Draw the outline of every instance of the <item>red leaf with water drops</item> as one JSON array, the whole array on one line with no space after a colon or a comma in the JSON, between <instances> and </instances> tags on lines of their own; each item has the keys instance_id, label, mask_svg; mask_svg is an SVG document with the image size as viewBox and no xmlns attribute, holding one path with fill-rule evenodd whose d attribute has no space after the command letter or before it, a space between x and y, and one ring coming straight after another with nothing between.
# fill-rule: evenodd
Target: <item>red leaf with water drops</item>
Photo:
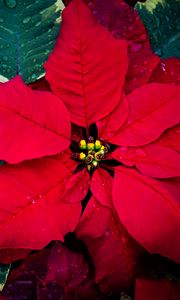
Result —
<instances>
[{"instance_id":1,"label":"red leaf with water drops","mask_svg":"<svg viewBox=\"0 0 180 300\"><path fill-rule=\"evenodd\" d=\"M93 13L97 20L104 26L109 29L112 35L117 39L126 39L128 43L129 47L128 48L129 66L126 78L125 88L126 92L130 92L136 88L148 82L154 70L157 66L159 62L159 57L152 53L150 44L148 36L144 26L137 12L128 5L122 0L97 0L95 1L91 1L90 6Z\"/></svg>"},{"instance_id":2,"label":"red leaf with water drops","mask_svg":"<svg viewBox=\"0 0 180 300\"><path fill-rule=\"evenodd\" d=\"M0 112L1 126L0 137L1 141L0 152L0 159L12 163L16 163L25 160L59 153L67 148L70 142L70 124L69 115L63 103L54 95L48 92L35 91L24 84L21 78L18 76L8 82L0 85L0 91L1 95L0 102Z\"/></svg>"},{"instance_id":3,"label":"red leaf with water drops","mask_svg":"<svg viewBox=\"0 0 180 300\"><path fill-rule=\"evenodd\" d=\"M118 104L110 114L97 122L96 123L98 130L99 137L103 138L108 141L109 138L112 137L123 124L127 118L128 114L128 106L127 99L124 93L122 93L121 98Z\"/></svg>"},{"instance_id":4,"label":"red leaf with water drops","mask_svg":"<svg viewBox=\"0 0 180 300\"><path fill-rule=\"evenodd\" d=\"M158 253L176 261L180 263L180 254L179 250L180 244L180 237L179 233L180 223L180 219L179 215L180 211L180 206L178 201L179 197L179 183L178 179L170 179L162 181L148 178L140 174L136 171L123 167L116 168L113 189L113 199L114 205L119 215L120 219L131 235L149 251L153 253Z\"/></svg>"},{"instance_id":5,"label":"red leaf with water drops","mask_svg":"<svg viewBox=\"0 0 180 300\"><path fill-rule=\"evenodd\" d=\"M88 173L86 169L84 169L84 170L75 174L71 175L71 176L67 182L65 191L63 195L63 199L68 202L75 203L75 202L79 202L84 199L89 189L90 179L89 173Z\"/></svg>"},{"instance_id":6,"label":"red leaf with water drops","mask_svg":"<svg viewBox=\"0 0 180 300\"><path fill-rule=\"evenodd\" d=\"M55 282L59 285L64 289L65 299L69 299L68 295L74 294L77 298L72 299L97 299L96 294L95 284L92 277L90 273L89 267L82 254L77 253L69 250L58 243L52 249L48 258L47 265L47 274L45 278L46 282L50 281Z\"/></svg>"},{"instance_id":7,"label":"red leaf with water drops","mask_svg":"<svg viewBox=\"0 0 180 300\"><path fill-rule=\"evenodd\" d=\"M108 140L112 143L122 146L138 146L147 144L155 140L168 128L179 123L180 119L180 108L179 103L180 91L180 87L173 84L160 84L152 83L143 86L135 90L127 97L128 101L129 111L129 115L123 126L117 131L113 137Z\"/></svg>"},{"instance_id":8,"label":"red leaf with water drops","mask_svg":"<svg viewBox=\"0 0 180 300\"><path fill-rule=\"evenodd\" d=\"M70 113L72 122L78 125L87 127L111 112L112 109L118 104L128 64L127 53L127 45L125 40L116 40L100 25L96 21L87 5L81 0L73 0L63 12L63 22L59 36L53 51L45 65L46 73L46 77L56 95L64 102Z\"/></svg>"},{"instance_id":9,"label":"red leaf with water drops","mask_svg":"<svg viewBox=\"0 0 180 300\"><path fill-rule=\"evenodd\" d=\"M157 280L139 279L136 281L135 294L135 300L145 300L143 299L150 300L171 300L169 299L175 300L179 300L180 298L180 284L179 282L175 282L168 280Z\"/></svg>"},{"instance_id":10,"label":"red leaf with water drops","mask_svg":"<svg viewBox=\"0 0 180 300\"><path fill-rule=\"evenodd\" d=\"M163 135L157 140L157 144L161 145L162 146L170 148L176 151L180 151L180 125L177 125L165 131Z\"/></svg>"},{"instance_id":11,"label":"red leaf with water drops","mask_svg":"<svg viewBox=\"0 0 180 300\"><path fill-rule=\"evenodd\" d=\"M101 168L97 168L99 169L96 169L92 176L90 188L93 195L102 205L112 208L112 187L113 179L109 173L105 170Z\"/></svg>"},{"instance_id":12,"label":"red leaf with water drops","mask_svg":"<svg viewBox=\"0 0 180 300\"><path fill-rule=\"evenodd\" d=\"M77 227L77 233L79 237L84 240L85 239L90 238L97 238L99 237L104 233L111 218L112 213L111 210L107 207L103 205L101 205L99 201L93 196L92 196L86 207L85 211L82 215Z\"/></svg>"},{"instance_id":13,"label":"red leaf with water drops","mask_svg":"<svg viewBox=\"0 0 180 300\"><path fill-rule=\"evenodd\" d=\"M116 5L114 11L111 15L109 23L109 29L112 33L114 37L119 38L125 38L128 42L129 47L128 48L129 66L126 78L126 82L125 89L128 93L137 88L148 82L154 70L159 62L159 57L152 53L152 52L148 36L144 26L137 12L130 7L122 0L116 0Z\"/></svg>"},{"instance_id":14,"label":"red leaf with water drops","mask_svg":"<svg viewBox=\"0 0 180 300\"><path fill-rule=\"evenodd\" d=\"M114 213L109 208L109 214L105 212L105 207L98 201L92 198L88 204L81 218L76 231L77 236L85 242L88 247L95 269L95 280L99 285L102 292L106 294L117 291L126 289L130 287L134 278L137 259L142 250L129 235L124 227L119 221L115 213ZM93 207L90 202L93 200L95 215L93 215ZM95 233L94 226L97 227L98 235ZM97 217L97 220L95 221L95 216ZM91 227L94 221L94 225Z\"/></svg>"},{"instance_id":15,"label":"red leaf with water drops","mask_svg":"<svg viewBox=\"0 0 180 300\"><path fill-rule=\"evenodd\" d=\"M173 150L168 148L157 145L152 143L146 146L140 148L136 147L120 147L112 154L113 158L114 158L128 166L132 166L134 165L138 168L140 172L150 177L163 178L173 177L180 176L180 154Z\"/></svg>"},{"instance_id":16,"label":"red leaf with water drops","mask_svg":"<svg viewBox=\"0 0 180 300\"><path fill-rule=\"evenodd\" d=\"M172 57L174 58L161 59L161 61L157 66L154 71L151 78L150 79L151 82L166 83L173 83L180 84L180 75L179 77L180 69L180 61L178 58Z\"/></svg>"},{"instance_id":17,"label":"red leaf with water drops","mask_svg":"<svg viewBox=\"0 0 180 300\"><path fill-rule=\"evenodd\" d=\"M38 249L44 246L52 240L57 239L63 240L65 234L70 231L73 231L77 223L81 211L81 207L79 203L68 203L63 200L62 197L65 187L65 179L70 176L70 170L64 167L60 160L53 158L43 158L41 159L25 162L14 166L6 165L1 166L0 181L1 194L0 195L0 227L1 231L0 240L0 248L19 248Z\"/></svg>"}]
</instances>

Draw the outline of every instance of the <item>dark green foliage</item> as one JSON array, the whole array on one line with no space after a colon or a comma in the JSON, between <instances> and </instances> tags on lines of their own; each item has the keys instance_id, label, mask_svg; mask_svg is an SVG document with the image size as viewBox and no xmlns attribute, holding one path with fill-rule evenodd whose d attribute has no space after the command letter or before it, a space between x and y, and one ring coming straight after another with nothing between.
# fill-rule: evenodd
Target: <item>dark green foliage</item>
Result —
<instances>
[{"instance_id":1,"label":"dark green foliage","mask_svg":"<svg viewBox=\"0 0 180 300\"><path fill-rule=\"evenodd\" d=\"M9 274L10 269L11 265L7 264L8 265L0 264L0 290L1 292L6 282L8 274Z\"/></svg>"},{"instance_id":2,"label":"dark green foliage","mask_svg":"<svg viewBox=\"0 0 180 300\"><path fill-rule=\"evenodd\" d=\"M59 26L57 19L60 15L60 8L62 8L62 4L59 0L57 5L57 0L38 0L34 1L30 0L0 0L0 75L1 75L9 79L20 73L26 82L30 82L34 81L44 73L43 65L53 47L59 31Z\"/></svg>"},{"instance_id":3,"label":"dark green foliage","mask_svg":"<svg viewBox=\"0 0 180 300\"><path fill-rule=\"evenodd\" d=\"M151 44L152 50L158 55L163 58L174 57L180 57L180 0L148 0L144 3L137 2L136 8L148 32Z\"/></svg>"}]
</instances>

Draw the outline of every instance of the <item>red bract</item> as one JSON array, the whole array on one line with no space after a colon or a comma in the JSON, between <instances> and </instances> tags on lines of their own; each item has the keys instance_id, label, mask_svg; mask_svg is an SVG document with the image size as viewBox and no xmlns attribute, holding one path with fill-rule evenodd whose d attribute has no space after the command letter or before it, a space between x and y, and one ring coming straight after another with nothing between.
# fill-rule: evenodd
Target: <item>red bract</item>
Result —
<instances>
[{"instance_id":1,"label":"red bract","mask_svg":"<svg viewBox=\"0 0 180 300\"><path fill-rule=\"evenodd\" d=\"M1 205L0 220L0 225L2 232L0 239L0 248L18 248L38 249L44 246L53 239L59 239L63 240L64 234L74 229L80 215L81 207L79 203L69 205L68 203L63 201L62 197L65 187L65 182L74 168L74 164L71 160L70 163L66 162L66 154L64 154L63 159L59 156L38 159L17 164L12 166L4 164L1 168L1 188L0 201ZM51 93L32 90L23 83L20 77L16 77L11 81L0 86L1 94L1 138L3 142L0 149L0 155L1 159L11 163L16 163L25 159L29 159L47 155L55 154L67 148L70 143L70 124L69 115L63 103L55 96ZM9 255L12 259L20 257L23 252L21 250L14 253L4 252L1 261L9 261Z\"/></svg>"},{"instance_id":2,"label":"red bract","mask_svg":"<svg viewBox=\"0 0 180 300\"><path fill-rule=\"evenodd\" d=\"M134 281L137 264L137 260L140 254L142 254L142 250L129 235L123 225L119 221L117 216L114 210L109 208L104 205L94 197L92 197L89 202L76 230L76 235L87 244L89 250L95 266L95 280L100 286L101 291L106 294L110 293L112 291L118 291L122 289L128 289ZM112 193L110 189L108 193Z\"/></svg>"},{"instance_id":3,"label":"red bract","mask_svg":"<svg viewBox=\"0 0 180 300\"><path fill-rule=\"evenodd\" d=\"M1 95L0 102L1 126L1 131L0 136L2 141L0 149L0 154L1 160L4 160L10 163L17 163L23 160L28 159L35 158L47 155L52 155L61 152L69 146L70 142L70 125L69 114L61 101L51 93L47 92L34 91L25 85L20 77L17 76L9 82L1 85L0 88ZM60 114L62 118L58 118Z\"/></svg>"},{"instance_id":4,"label":"red bract","mask_svg":"<svg viewBox=\"0 0 180 300\"><path fill-rule=\"evenodd\" d=\"M92 15L88 7L84 4L82 0L77 0L71 2L63 12L63 23L61 29L61 33L58 38L54 49L45 65L46 73L46 77L50 84L52 89L60 98L69 110L71 117L71 121L78 125L88 128L89 125L107 115L118 104L128 64L127 53L127 48L126 41L122 40L115 40L110 33L98 24Z\"/></svg>"}]
</instances>

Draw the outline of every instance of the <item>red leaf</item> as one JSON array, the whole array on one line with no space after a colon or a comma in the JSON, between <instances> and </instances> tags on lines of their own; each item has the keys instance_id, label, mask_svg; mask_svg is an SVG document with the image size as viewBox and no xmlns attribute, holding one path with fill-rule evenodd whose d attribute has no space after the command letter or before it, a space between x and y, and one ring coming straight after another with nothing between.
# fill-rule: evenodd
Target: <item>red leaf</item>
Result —
<instances>
[{"instance_id":1,"label":"red leaf","mask_svg":"<svg viewBox=\"0 0 180 300\"><path fill-rule=\"evenodd\" d=\"M92 193L95 198L103 205L112 208L112 185L113 179L107 171L101 168L97 168L93 174L90 187Z\"/></svg>"},{"instance_id":2,"label":"red leaf","mask_svg":"<svg viewBox=\"0 0 180 300\"><path fill-rule=\"evenodd\" d=\"M138 146L148 144L156 139L168 128L179 123L180 119L180 110L179 101L180 91L180 87L172 84L158 84L152 83L141 87L132 92L128 97L129 114L128 118L124 124L114 136L109 140L113 143L122 146Z\"/></svg>"},{"instance_id":3,"label":"red leaf","mask_svg":"<svg viewBox=\"0 0 180 300\"><path fill-rule=\"evenodd\" d=\"M82 238L80 239L96 238L100 237L106 230L108 224L111 218L112 213L110 209L109 208L105 206L100 204L100 203L93 195L87 205L85 210L81 217L79 224L78 222L77 230L77 234Z\"/></svg>"},{"instance_id":4,"label":"red leaf","mask_svg":"<svg viewBox=\"0 0 180 300\"><path fill-rule=\"evenodd\" d=\"M20 248L37 249L41 248L51 241L58 239L63 240L64 235L68 232L74 230L81 211L81 207L79 203L75 204L68 203L62 200L62 195L65 188L65 179L70 175L68 169L65 168L62 163L54 158L43 158L34 161L30 161L13 166L7 165L1 166L0 181L0 228L1 232L0 239L0 248Z\"/></svg>"},{"instance_id":5,"label":"red leaf","mask_svg":"<svg viewBox=\"0 0 180 300\"><path fill-rule=\"evenodd\" d=\"M154 70L158 64L159 60L158 56L152 53L151 47L150 45L148 36L144 26L137 12L128 5L122 0L114 0L115 4L113 13L111 13L109 23L109 29L112 33L115 38L121 39L123 38L127 40L128 44L128 48L129 66L126 77L125 91L128 93L148 82ZM107 0L103 2L109 2ZM103 0L99 0L99 2Z\"/></svg>"},{"instance_id":6,"label":"red leaf","mask_svg":"<svg viewBox=\"0 0 180 300\"><path fill-rule=\"evenodd\" d=\"M92 1L84 0L84 2L89 2L88 4L98 22L108 29L111 33L116 39L126 39L128 43L129 47L128 48L129 66L126 77L125 88L126 92L128 93L137 88L148 82L152 75L154 70L158 69L159 57L152 52L147 33L143 24L137 12L128 5L122 0L94 0ZM71 1L65 1L67 5ZM134 2L131 0L131 5ZM173 73L175 66L172 70ZM177 78L177 72L176 75Z\"/></svg>"},{"instance_id":7,"label":"red leaf","mask_svg":"<svg viewBox=\"0 0 180 300\"><path fill-rule=\"evenodd\" d=\"M67 297L75 293L76 297L71 299L96 299L95 284L92 277L90 276L89 267L84 258L82 254L70 251L70 250L57 243L51 251L48 259L47 266L48 264L46 279L45 277L46 282L50 281L57 282L64 290L65 295L66 295L65 299L70 299Z\"/></svg>"},{"instance_id":8,"label":"red leaf","mask_svg":"<svg viewBox=\"0 0 180 300\"><path fill-rule=\"evenodd\" d=\"M170 148L176 151L180 151L180 125L177 125L165 131L163 135L162 134L158 140L157 139L157 144L161 145L162 146Z\"/></svg>"},{"instance_id":9,"label":"red leaf","mask_svg":"<svg viewBox=\"0 0 180 300\"><path fill-rule=\"evenodd\" d=\"M125 40L117 40L112 37L110 33L97 23L86 4L81 0L73 0L63 12L63 21L59 37L53 51L45 65L46 73L46 77L50 84L52 89L66 105L70 113L72 122L78 125L87 127L98 120L109 114L118 103L119 101L128 63L127 56L127 45Z\"/></svg>"},{"instance_id":10,"label":"red leaf","mask_svg":"<svg viewBox=\"0 0 180 300\"><path fill-rule=\"evenodd\" d=\"M116 168L113 189L113 200L120 219L129 232L129 233L149 251L153 253L158 253L180 262L180 254L179 250L180 244L180 237L179 233L180 223L179 210L180 206L178 201L179 183L177 179L171 179L164 181L160 181L147 178L136 171L121 167Z\"/></svg>"},{"instance_id":11,"label":"red leaf","mask_svg":"<svg viewBox=\"0 0 180 300\"><path fill-rule=\"evenodd\" d=\"M178 58L172 57L174 58L161 59L161 62L159 63L154 71L152 76L150 80L151 82L168 83L173 83L180 84L180 80L179 73L180 63L179 58Z\"/></svg>"},{"instance_id":12,"label":"red leaf","mask_svg":"<svg viewBox=\"0 0 180 300\"><path fill-rule=\"evenodd\" d=\"M180 154L173 150L169 148L163 147L152 143L146 146L140 148L136 147L130 147L132 148L124 147L119 148L114 152L112 154L113 158L114 158L128 166L132 166L135 165L140 171L142 173L150 177L160 178L164 178L180 176Z\"/></svg>"},{"instance_id":13,"label":"red leaf","mask_svg":"<svg viewBox=\"0 0 180 300\"><path fill-rule=\"evenodd\" d=\"M105 215L105 208L93 198L90 201L81 218L76 231L77 236L85 242L88 247L95 269L95 280L99 285L102 292L106 294L117 291L126 289L130 287L134 279L136 263L137 263L137 258L140 253L140 249L132 238L128 234L125 228L118 220L117 216L109 208L109 216L106 210L106 218ZM94 210L95 216L93 214L93 207L90 203L93 199ZM89 214L90 209L92 212Z\"/></svg>"},{"instance_id":14,"label":"red leaf","mask_svg":"<svg viewBox=\"0 0 180 300\"><path fill-rule=\"evenodd\" d=\"M97 124L99 137L103 138L108 141L109 138L113 136L118 129L122 126L126 119L128 115L128 105L126 97L124 93L123 92L120 100L118 104L114 109L112 112L102 119L95 123Z\"/></svg>"},{"instance_id":15,"label":"red leaf","mask_svg":"<svg viewBox=\"0 0 180 300\"><path fill-rule=\"evenodd\" d=\"M8 82L0 85L1 98L0 99L0 114L1 124L0 137L1 141L0 154L0 159L12 163L16 163L28 159L35 158L58 153L62 151L68 147L70 142L70 122L68 113L62 102L57 97L50 93L31 90L29 87L24 84L21 78L18 76Z\"/></svg>"},{"instance_id":16,"label":"red leaf","mask_svg":"<svg viewBox=\"0 0 180 300\"><path fill-rule=\"evenodd\" d=\"M135 296L135 300L153 300L179 300L180 298L180 283L166 280L160 280L158 281L152 280L138 279L136 282Z\"/></svg>"},{"instance_id":17,"label":"red leaf","mask_svg":"<svg viewBox=\"0 0 180 300\"><path fill-rule=\"evenodd\" d=\"M65 201L72 202L79 202L84 199L89 189L90 179L89 173L88 173L86 169L85 169L82 171L72 175L66 184L66 188L64 194L63 193L63 198Z\"/></svg>"}]
</instances>

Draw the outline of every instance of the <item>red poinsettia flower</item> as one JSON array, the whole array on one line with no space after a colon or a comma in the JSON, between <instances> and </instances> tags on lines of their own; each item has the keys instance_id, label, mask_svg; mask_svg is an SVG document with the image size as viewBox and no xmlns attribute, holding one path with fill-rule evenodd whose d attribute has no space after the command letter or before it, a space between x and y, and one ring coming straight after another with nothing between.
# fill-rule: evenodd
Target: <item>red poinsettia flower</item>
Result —
<instances>
[{"instance_id":1,"label":"red poinsettia flower","mask_svg":"<svg viewBox=\"0 0 180 300\"><path fill-rule=\"evenodd\" d=\"M63 22L57 43L45 66L47 79L56 96L50 93L30 90L18 77L0 87L1 97L1 115L2 125L0 135L3 143L0 149L1 159L12 164L1 166L0 221L1 231L0 248L41 248L53 239L63 240L64 234L77 228L77 235L86 242L95 264L96 280L109 289L109 275L112 285L116 277L115 287L123 279L123 286L130 282L135 258L139 250L135 242L129 236L123 224L134 238L147 249L180 261L178 229L180 225L178 213L177 190L177 178L180 174L179 155L171 148L160 145L159 141L164 132L179 122L178 104L179 88L172 84L147 84L135 90L127 96L123 92L124 79L128 68L127 41L114 39L107 31L96 22L89 9L81 0L73 0L63 12ZM81 211L81 202L89 201L77 227ZM75 123L78 129L70 135L70 121ZM108 241L113 243L112 249ZM117 269L111 267L117 265ZM98 217L100 221L97 225Z\"/></svg>"}]
</instances>

